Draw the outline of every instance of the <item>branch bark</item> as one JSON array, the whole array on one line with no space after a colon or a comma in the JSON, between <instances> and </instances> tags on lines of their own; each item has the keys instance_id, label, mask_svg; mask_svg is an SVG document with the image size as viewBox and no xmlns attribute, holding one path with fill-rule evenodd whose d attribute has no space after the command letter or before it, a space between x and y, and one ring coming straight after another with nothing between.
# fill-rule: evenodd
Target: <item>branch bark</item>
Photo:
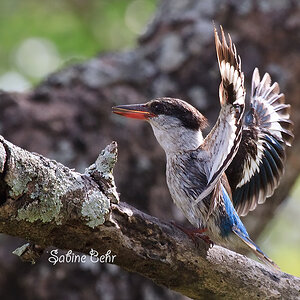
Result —
<instances>
[{"instance_id":1,"label":"branch bark","mask_svg":"<svg viewBox=\"0 0 300 300\"><path fill-rule=\"evenodd\" d=\"M126 270L138 273L151 279L158 284L167 287L194 299L218 297L224 299L239 299L243 294L243 299L281 298L294 299L299 297L300 279L281 272L275 272L252 260L223 248L216 246L210 249L200 240L197 248L182 232L172 225L150 216L123 202L119 202L112 174L112 170L116 161L117 150L115 142L106 147L93 165L88 168L84 174L78 173L56 162L39 155L28 152L0 138L0 192L1 197L0 218L0 232L25 238L38 245L38 251L49 246L72 250L89 254L92 248L100 253L106 253L109 249L116 256L115 263Z\"/></svg>"}]
</instances>

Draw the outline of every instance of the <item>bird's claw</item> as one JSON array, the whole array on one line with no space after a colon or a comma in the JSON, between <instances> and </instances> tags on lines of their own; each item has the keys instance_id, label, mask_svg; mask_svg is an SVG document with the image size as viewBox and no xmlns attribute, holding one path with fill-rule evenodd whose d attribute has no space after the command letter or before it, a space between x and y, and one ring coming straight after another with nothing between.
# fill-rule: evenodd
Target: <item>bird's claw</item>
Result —
<instances>
[{"instance_id":1,"label":"bird's claw","mask_svg":"<svg viewBox=\"0 0 300 300\"><path fill-rule=\"evenodd\" d=\"M203 234L199 234L198 237L200 237L205 243L209 245L209 248L212 248L214 245L214 243L207 235Z\"/></svg>"},{"instance_id":2,"label":"bird's claw","mask_svg":"<svg viewBox=\"0 0 300 300\"><path fill-rule=\"evenodd\" d=\"M209 245L209 248L212 248L214 245L213 241L205 234L202 234L208 229L206 228L201 228L203 229L197 228L191 228L189 229L177 224L173 221L170 223L185 233L194 243L196 247L199 247L199 242L198 238L202 239L205 243Z\"/></svg>"}]
</instances>

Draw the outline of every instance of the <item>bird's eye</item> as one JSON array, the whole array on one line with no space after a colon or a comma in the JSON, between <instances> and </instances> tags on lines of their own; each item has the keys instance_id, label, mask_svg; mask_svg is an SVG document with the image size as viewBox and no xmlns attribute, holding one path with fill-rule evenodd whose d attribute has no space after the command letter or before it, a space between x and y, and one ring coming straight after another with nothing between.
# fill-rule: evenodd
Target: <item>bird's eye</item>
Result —
<instances>
[{"instance_id":1,"label":"bird's eye","mask_svg":"<svg viewBox=\"0 0 300 300\"><path fill-rule=\"evenodd\" d=\"M152 102L152 106L151 104L152 109L156 111L160 110L161 106L158 102L154 102L153 104Z\"/></svg>"}]
</instances>

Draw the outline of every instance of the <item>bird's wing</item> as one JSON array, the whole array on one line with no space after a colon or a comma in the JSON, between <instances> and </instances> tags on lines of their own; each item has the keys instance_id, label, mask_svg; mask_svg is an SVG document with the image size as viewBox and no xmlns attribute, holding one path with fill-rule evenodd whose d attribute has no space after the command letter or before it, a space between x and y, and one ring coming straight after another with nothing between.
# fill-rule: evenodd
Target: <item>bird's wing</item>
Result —
<instances>
[{"instance_id":1,"label":"bird's wing","mask_svg":"<svg viewBox=\"0 0 300 300\"><path fill-rule=\"evenodd\" d=\"M237 151L241 139L242 125L242 120L244 112L245 101L244 76L241 70L241 61L239 56L237 56L236 49L229 35L228 36L229 43L228 44L221 26L221 33L222 39L220 40L216 29L214 30L215 34L215 42L219 68L221 75L221 81L219 89L219 94L221 106L221 110L217 122L200 147L199 152L203 157L203 151L207 153L205 163L205 170L207 177L207 185L195 202L196 204L210 194L231 162Z\"/></svg>"},{"instance_id":2,"label":"bird's wing","mask_svg":"<svg viewBox=\"0 0 300 300\"><path fill-rule=\"evenodd\" d=\"M285 101L284 95L280 93L279 86L276 82L271 85L271 80L270 76L267 72L260 81L258 69L255 69L253 73L251 97L249 105L249 110L245 113L242 134L242 138L239 149L235 157L226 171L227 177L232 190L233 203L239 215L245 215L259 204L264 202L266 198L271 196L278 185L284 169L285 147L290 145L293 138L292 130L293 124L290 119L289 111L290 107Z\"/></svg>"}]
</instances>

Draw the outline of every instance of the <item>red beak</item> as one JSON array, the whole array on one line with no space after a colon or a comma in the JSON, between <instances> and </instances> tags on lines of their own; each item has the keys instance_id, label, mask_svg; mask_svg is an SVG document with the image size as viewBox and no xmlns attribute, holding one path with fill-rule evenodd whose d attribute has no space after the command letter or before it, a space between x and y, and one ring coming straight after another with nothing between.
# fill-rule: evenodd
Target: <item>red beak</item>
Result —
<instances>
[{"instance_id":1,"label":"red beak","mask_svg":"<svg viewBox=\"0 0 300 300\"><path fill-rule=\"evenodd\" d=\"M150 112L148 107L144 104L135 104L133 105L122 105L116 106L112 108L113 113L118 114L124 116L128 118L132 118L137 119L146 120L150 118L155 116L156 115Z\"/></svg>"}]
</instances>

